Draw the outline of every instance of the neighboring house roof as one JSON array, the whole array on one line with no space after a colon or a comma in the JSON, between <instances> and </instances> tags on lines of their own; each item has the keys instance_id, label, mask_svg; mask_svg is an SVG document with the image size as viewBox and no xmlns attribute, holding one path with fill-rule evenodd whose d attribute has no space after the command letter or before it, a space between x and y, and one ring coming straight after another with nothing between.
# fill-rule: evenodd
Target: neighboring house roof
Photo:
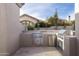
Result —
<instances>
[{"instance_id":1,"label":"neighboring house roof","mask_svg":"<svg viewBox=\"0 0 79 59\"><path fill-rule=\"evenodd\" d=\"M27 16L34 19L36 21L40 21L40 20L32 16L25 14L24 14L20 16L20 18L26 16Z\"/></svg>"}]
</instances>

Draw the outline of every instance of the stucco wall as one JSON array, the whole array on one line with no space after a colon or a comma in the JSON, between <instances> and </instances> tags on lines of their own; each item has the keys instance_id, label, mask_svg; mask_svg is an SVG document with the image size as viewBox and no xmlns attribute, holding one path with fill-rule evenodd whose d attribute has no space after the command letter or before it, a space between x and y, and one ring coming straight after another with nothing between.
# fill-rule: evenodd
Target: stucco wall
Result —
<instances>
[{"instance_id":1,"label":"stucco wall","mask_svg":"<svg viewBox=\"0 0 79 59\"><path fill-rule=\"evenodd\" d=\"M77 39L77 53L79 56L79 13L76 13L75 18L76 18L75 27Z\"/></svg>"},{"instance_id":2,"label":"stucco wall","mask_svg":"<svg viewBox=\"0 0 79 59\"><path fill-rule=\"evenodd\" d=\"M6 38L7 40L7 35L6 31L7 33L6 26L6 16L5 12L6 14L5 9L5 4L0 4L0 55L4 55L8 54L6 50L7 46L6 43L7 45L6 40L7 42Z\"/></svg>"},{"instance_id":3,"label":"stucco wall","mask_svg":"<svg viewBox=\"0 0 79 59\"><path fill-rule=\"evenodd\" d=\"M23 29L22 25L19 23L19 8L16 4L10 3L6 4L0 4L0 30L1 28L0 33L0 54L2 51L3 53L4 51L4 55L8 55L6 54L5 53L6 53L10 54L16 51L19 47L19 35ZM2 54L1 53L1 55L2 55Z\"/></svg>"},{"instance_id":4,"label":"stucco wall","mask_svg":"<svg viewBox=\"0 0 79 59\"><path fill-rule=\"evenodd\" d=\"M20 37L20 41L21 47L31 47L36 46L34 47L43 46L43 47L50 46L55 46L55 38L56 38L55 34L52 35L54 36L46 34L47 33L49 32L50 34L50 30L47 31L47 32L44 30L42 31L36 30L34 31L29 31L25 33L22 33ZM49 37L50 37L50 38L49 39Z\"/></svg>"},{"instance_id":5,"label":"stucco wall","mask_svg":"<svg viewBox=\"0 0 79 59\"><path fill-rule=\"evenodd\" d=\"M76 52L76 37L74 36L66 36L64 40L64 48L63 55L66 56L76 56L77 55Z\"/></svg>"}]
</instances>

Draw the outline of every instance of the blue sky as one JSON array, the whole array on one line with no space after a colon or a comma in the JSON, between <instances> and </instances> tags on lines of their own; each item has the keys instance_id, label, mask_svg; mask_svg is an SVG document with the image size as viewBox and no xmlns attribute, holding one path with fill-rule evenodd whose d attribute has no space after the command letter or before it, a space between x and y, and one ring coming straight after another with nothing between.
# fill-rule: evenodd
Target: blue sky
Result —
<instances>
[{"instance_id":1,"label":"blue sky","mask_svg":"<svg viewBox=\"0 0 79 59\"><path fill-rule=\"evenodd\" d=\"M71 19L74 19L75 18L74 14L75 12L75 8L74 10L75 6L74 3L28 3L24 5L20 10L20 15L25 14L27 14L37 18L41 20L44 20L51 16L53 16L55 13L56 8L57 9L59 18L64 19L68 19L68 16L71 16Z\"/></svg>"}]
</instances>

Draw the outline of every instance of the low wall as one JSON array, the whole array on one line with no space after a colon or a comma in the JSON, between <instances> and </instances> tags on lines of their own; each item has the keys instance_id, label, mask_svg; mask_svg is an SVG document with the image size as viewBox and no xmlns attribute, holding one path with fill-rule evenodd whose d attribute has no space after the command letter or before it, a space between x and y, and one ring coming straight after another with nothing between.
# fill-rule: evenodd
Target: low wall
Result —
<instances>
[{"instance_id":1,"label":"low wall","mask_svg":"<svg viewBox=\"0 0 79 59\"><path fill-rule=\"evenodd\" d=\"M31 47L32 45L32 39L33 41L32 34L31 33L27 34L29 33L22 33L20 36L20 46L23 47Z\"/></svg>"},{"instance_id":2,"label":"low wall","mask_svg":"<svg viewBox=\"0 0 79 59\"><path fill-rule=\"evenodd\" d=\"M63 27L65 26L58 26L57 29L59 30L64 29L69 30L73 30L73 26L66 26L66 28ZM51 26L53 27L44 28L40 28L40 30L54 30L55 28L55 26Z\"/></svg>"},{"instance_id":3,"label":"low wall","mask_svg":"<svg viewBox=\"0 0 79 59\"><path fill-rule=\"evenodd\" d=\"M54 46L55 41L54 43L55 35L55 33L52 37L52 35L45 34L43 33L48 32L45 30L40 30L36 31L29 31L21 34L20 37L20 46L23 47L28 47L41 46ZM35 32L41 32L41 37L38 37L37 39L36 35L34 39L33 33L37 33ZM47 31L51 32L50 30L49 30ZM50 38L49 39L49 37L50 37Z\"/></svg>"}]
</instances>

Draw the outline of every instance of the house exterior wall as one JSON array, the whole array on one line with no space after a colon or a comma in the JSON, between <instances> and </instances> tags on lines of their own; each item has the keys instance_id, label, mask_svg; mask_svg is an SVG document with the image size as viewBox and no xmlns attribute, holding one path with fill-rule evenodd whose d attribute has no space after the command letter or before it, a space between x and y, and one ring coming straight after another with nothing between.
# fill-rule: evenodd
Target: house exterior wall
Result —
<instances>
[{"instance_id":1,"label":"house exterior wall","mask_svg":"<svg viewBox=\"0 0 79 59\"><path fill-rule=\"evenodd\" d=\"M79 13L76 13L75 17L76 19L75 23L75 27L77 39L77 55L79 55Z\"/></svg>"},{"instance_id":2,"label":"house exterior wall","mask_svg":"<svg viewBox=\"0 0 79 59\"><path fill-rule=\"evenodd\" d=\"M7 32L6 28L7 30L6 25L6 19L5 8L5 4L0 4L0 55L4 55L8 54L6 50L7 46L6 44L8 43L6 43L7 39L6 41L7 37Z\"/></svg>"},{"instance_id":3,"label":"house exterior wall","mask_svg":"<svg viewBox=\"0 0 79 59\"><path fill-rule=\"evenodd\" d=\"M19 23L19 7L14 3L3 3L5 4L0 4L0 55L9 55L15 52L19 47L19 36L21 32L23 29L22 25Z\"/></svg>"}]
</instances>

